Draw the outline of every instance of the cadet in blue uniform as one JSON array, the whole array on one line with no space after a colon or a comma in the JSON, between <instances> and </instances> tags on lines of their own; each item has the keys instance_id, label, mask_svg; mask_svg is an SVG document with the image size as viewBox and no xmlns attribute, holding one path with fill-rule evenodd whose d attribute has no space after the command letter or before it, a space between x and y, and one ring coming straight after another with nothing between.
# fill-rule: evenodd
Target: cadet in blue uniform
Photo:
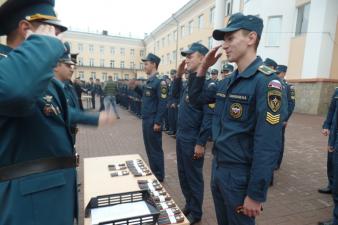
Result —
<instances>
[{"instance_id":1,"label":"cadet in blue uniform","mask_svg":"<svg viewBox=\"0 0 338 225\"><path fill-rule=\"evenodd\" d=\"M290 84L285 80L285 76L287 71L287 66L283 65L278 65L276 68L276 72L278 76L281 80L283 86L286 92L287 98L288 112L286 120L284 121L282 133L282 140L281 153L277 163L277 168L275 169L279 169L281 165L283 157L284 152L285 134L285 130L287 126L287 123L293 112L295 107L295 90L294 86Z\"/></svg>"},{"instance_id":2,"label":"cadet in blue uniform","mask_svg":"<svg viewBox=\"0 0 338 225\"><path fill-rule=\"evenodd\" d=\"M328 146L327 165L327 169L328 185L324 188L319 189L318 191L319 193L330 194L332 193L332 189L334 176L333 177L334 169L333 165L334 163L333 159L334 161L333 155L334 157L335 142L333 142L337 139L335 137L336 133L333 131L336 129L337 117L336 107L338 96L338 88L336 88L331 99L331 102L329 108L328 113L322 127L322 134L325 136L329 136L328 141Z\"/></svg>"},{"instance_id":3,"label":"cadet in blue uniform","mask_svg":"<svg viewBox=\"0 0 338 225\"><path fill-rule=\"evenodd\" d=\"M177 71L174 69L170 70L171 82L169 86L168 106L168 116L169 130L167 133L167 134L172 136L176 134L177 126L178 108L178 98L173 95L173 90L174 84L173 86L173 81L176 75Z\"/></svg>"},{"instance_id":4,"label":"cadet in blue uniform","mask_svg":"<svg viewBox=\"0 0 338 225\"><path fill-rule=\"evenodd\" d=\"M338 114L338 103L337 105L338 97L338 88L336 88L331 100L328 113L325 121L323 127L322 134L325 136L329 136L328 143L328 153L327 170L329 182L328 187L320 193L332 193L334 205L333 216L333 220L322 222L317 223L320 225L338 225L338 150L337 152L338 146L337 136L338 128L337 120Z\"/></svg>"},{"instance_id":5,"label":"cadet in blue uniform","mask_svg":"<svg viewBox=\"0 0 338 225\"><path fill-rule=\"evenodd\" d=\"M196 72L204 57L208 51L206 47L198 43L193 43L189 49L180 53L183 56L187 58L181 63L177 71L177 76L174 80L173 95L175 96L180 95L177 93L183 93L180 99L180 106L178 110L178 116L176 140L177 165L180 184L186 203L183 212L187 217L191 225L200 221L202 217L202 208L204 193L204 189L203 170L205 146L210 135L210 131L211 127L209 121L211 121L212 115L204 113L204 103L190 104L189 95L190 88L196 77ZM183 90L182 77L184 72L185 64L189 73L188 83ZM212 84L206 81L206 88L216 88L216 84L210 85ZM208 116L209 120L205 119L205 123L203 124L204 116ZM208 127L204 127L201 125L209 125Z\"/></svg>"},{"instance_id":6,"label":"cadet in blue uniform","mask_svg":"<svg viewBox=\"0 0 338 225\"><path fill-rule=\"evenodd\" d=\"M61 86L53 78L53 69L65 50L64 45L55 36L67 29L59 24L53 9L54 1L48 0L30 0L24 1L8 0L0 6L0 35L7 35L8 46L0 45L1 58L0 63L0 128L1 132L0 139L0 225L10 225L29 224L72 225L77 215L76 167L77 163L69 127L71 120L65 96Z\"/></svg>"},{"instance_id":7,"label":"cadet in blue uniform","mask_svg":"<svg viewBox=\"0 0 338 225\"><path fill-rule=\"evenodd\" d=\"M221 72L222 79L224 79L228 76L233 72L234 68L232 65L227 63L228 64L223 65Z\"/></svg>"},{"instance_id":8,"label":"cadet in blue uniform","mask_svg":"<svg viewBox=\"0 0 338 225\"><path fill-rule=\"evenodd\" d=\"M210 79L216 82L218 82L218 77L219 71L216 69L212 69L211 72L211 78Z\"/></svg>"},{"instance_id":9,"label":"cadet in blue uniform","mask_svg":"<svg viewBox=\"0 0 338 225\"><path fill-rule=\"evenodd\" d=\"M207 69L215 63L221 55L217 53L219 46L210 51L199 68L197 77L192 88L190 99L193 103L202 101L217 102L213 119L212 130L214 142L213 151L214 157L212 165L211 186L216 212L218 224L223 225L246 225L255 224L255 217L261 214L262 203L266 201L268 187L280 153L282 124L286 115L286 103L281 82L275 73L268 67L262 65L262 60L256 54L263 27L263 22L260 18L250 15L246 16L240 13L236 13L231 16L226 27L213 32L213 38L217 40L224 40L223 47L227 55L228 60L237 64L239 68L227 78L219 82L217 92L210 96L201 94Z\"/></svg>"},{"instance_id":10,"label":"cadet in blue uniform","mask_svg":"<svg viewBox=\"0 0 338 225\"><path fill-rule=\"evenodd\" d=\"M142 115L142 122L143 138L148 159L151 170L159 181L162 183L165 177L164 160L164 155L162 147L162 135L161 128L164 114L166 109L168 89L166 81L160 79L157 71L160 61L159 57L151 53L149 53L146 58L142 59L145 71L148 76L146 83L142 88L136 85L135 81L130 81L130 88L135 90L138 95L142 96L142 107L141 111Z\"/></svg>"}]
</instances>

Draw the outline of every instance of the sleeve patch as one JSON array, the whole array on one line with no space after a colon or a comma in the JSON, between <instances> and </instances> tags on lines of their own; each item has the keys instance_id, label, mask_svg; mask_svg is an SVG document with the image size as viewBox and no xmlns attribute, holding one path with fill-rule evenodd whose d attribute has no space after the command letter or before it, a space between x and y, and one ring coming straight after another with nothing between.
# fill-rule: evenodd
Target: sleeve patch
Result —
<instances>
[{"instance_id":1,"label":"sleeve patch","mask_svg":"<svg viewBox=\"0 0 338 225\"><path fill-rule=\"evenodd\" d=\"M280 114L275 115L271 114L273 113L267 112L266 117L266 121L272 125L275 125L279 123L280 121Z\"/></svg>"},{"instance_id":2,"label":"sleeve patch","mask_svg":"<svg viewBox=\"0 0 338 225\"><path fill-rule=\"evenodd\" d=\"M160 95L162 99L166 99L168 94L168 90L167 83L165 81L161 81L160 85L160 89L161 95Z\"/></svg>"}]
</instances>

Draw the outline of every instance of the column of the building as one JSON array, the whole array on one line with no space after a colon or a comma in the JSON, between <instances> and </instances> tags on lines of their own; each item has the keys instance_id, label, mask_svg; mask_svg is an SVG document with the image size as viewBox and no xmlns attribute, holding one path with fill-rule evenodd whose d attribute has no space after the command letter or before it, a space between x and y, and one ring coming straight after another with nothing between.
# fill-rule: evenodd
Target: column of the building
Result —
<instances>
[{"instance_id":1,"label":"column of the building","mask_svg":"<svg viewBox=\"0 0 338 225\"><path fill-rule=\"evenodd\" d=\"M330 70L332 59L334 44L334 40L336 29L337 16L338 6L338 1L332 0L312 0L310 4L309 20L307 32L306 37L304 58L302 72L302 79L317 78L330 78Z\"/></svg>"},{"instance_id":2,"label":"column of the building","mask_svg":"<svg viewBox=\"0 0 338 225\"><path fill-rule=\"evenodd\" d=\"M214 25L214 29L224 28L225 9L225 0L216 0L215 3L215 10ZM221 59L219 59L215 65L212 67L219 70L221 69ZM214 47L222 43L223 42L219 41L213 40L213 47Z\"/></svg>"}]
</instances>

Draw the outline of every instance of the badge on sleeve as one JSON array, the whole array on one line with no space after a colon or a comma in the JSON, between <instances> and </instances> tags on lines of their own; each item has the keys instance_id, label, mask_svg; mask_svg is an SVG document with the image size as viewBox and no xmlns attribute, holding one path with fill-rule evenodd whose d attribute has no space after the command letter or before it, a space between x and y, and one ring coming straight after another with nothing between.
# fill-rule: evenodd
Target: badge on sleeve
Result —
<instances>
[{"instance_id":1,"label":"badge on sleeve","mask_svg":"<svg viewBox=\"0 0 338 225\"><path fill-rule=\"evenodd\" d=\"M166 99L167 98L168 90L167 83L165 81L161 81L160 85L161 97L162 99Z\"/></svg>"},{"instance_id":2,"label":"badge on sleeve","mask_svg":"<svg viewBox=\"0 0 338 225\"><path fill-rule=\"evenodd\" d=\"M229 112L231 117L235 119L237 119L241 117L243 113L243 108L241 104L239 103L234 103L232 104L231 104L230 108L230 112Z\"/></svg>"},{"instance_id":3,"label":"badge on sleeve","mask_svg":"<svg viewBox=\"0 0 338 225\"><path fill-rule=\"evenodd\" d=\"M290 91L291 99L294 100L295 100L295 89L293 85L290 85Z\"/></svg>"},{"instance_id":4,"label":"badge on sleeve","mask_svg":"<svg viewBox=\"0 0 338 225\"><path fill-rule=\"evenodd\" d=\"M282 86L279 80L272 80L268 85L268 90L267 99L269 108L275 113L279 111L281 107L282 101Z\"/></svg>"},{"instance_id":5,"label":"badge on sleeve","mask_svg":"<svg viewBox=\"0 0 338 225\"><path fill-rule=\"evenodd\" d=\"M275 115L271 114L273 113L267 112L266 119L266 121L273 125L278 124L280 121L280 114Z\"/></svg>"},{"instance_id":6,"label":"badge on sleeve","mask_svg":"<svg viewBox=\"0 0 338 225\"><path fill-rule=\"evenodd\" d=\"M210 103L212 104L208 104L208 106L210 109L214 109L215 107L215 103Z\"/></svg>"}]
</instances>

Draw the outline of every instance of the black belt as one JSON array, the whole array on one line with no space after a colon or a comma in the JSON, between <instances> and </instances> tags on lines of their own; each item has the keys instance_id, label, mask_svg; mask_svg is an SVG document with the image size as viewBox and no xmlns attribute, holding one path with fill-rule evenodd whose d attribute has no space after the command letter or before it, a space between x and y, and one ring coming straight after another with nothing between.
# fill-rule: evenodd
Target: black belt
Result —
<instances>
[{"instance_id":1,"label":"black belt","mask_svg":"<svg viewBox=\"0 0 338 225\"><path fill-rule=\"evenodd\" d=\"M73 168L77 167L79 164L79 157L77 154L76 156L58 157L50 158L46 158L28 161L7 166L3 167L0 167L0 182L5 181L11 180L30 175L40 173L56 170L62 169Z\"/></svg>"}]
</instances>

